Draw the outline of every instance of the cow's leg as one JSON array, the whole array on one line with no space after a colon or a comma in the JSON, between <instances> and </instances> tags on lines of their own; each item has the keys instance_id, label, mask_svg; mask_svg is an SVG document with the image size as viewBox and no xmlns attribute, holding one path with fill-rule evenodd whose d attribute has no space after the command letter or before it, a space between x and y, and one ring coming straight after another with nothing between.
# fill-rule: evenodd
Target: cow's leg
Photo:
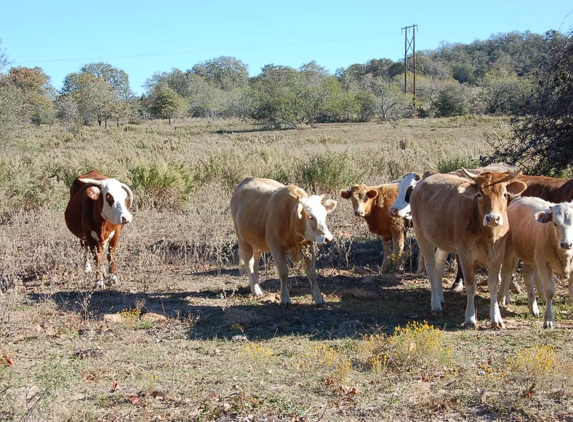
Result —
<instances>
[{"instance_id":1,"label":"cow's leg","mask_svg":"<svg viewBox=\"0 0 573 422\"><path fill-rule=\"evenodd\" d=\"M247 273L249 278L251 293L256 296L259 296L263 294L262 290L260 287L258 277L258 261L255 257L260 257L260 252L254 251L252 246L246 242L239 240L239 253L243 260L245 267Z\"/></svg>"},{"instance_id":2,"label":"cow's leg","mask_svg":"<svg viewBox=\"0 0 573 422\"><path fill-rule=\"evenodd\" d=\"M437 278L436 269L436 260L434 254L434 245L420 234L416 233L417 237L417 241L420 248L420 252L423 256L425 263L426 271L431 287L431 312L432 316L436 316L437 314L442 312L442 299L439 295L437 286L442 280Z\"/></svg>"},{"instance_id":3,"label":"cow's leg","mask_svg":"<svg viewBox=\"0 0 573 422\"><path fill-rule=\"evenodd\" d=\"M85 241L80 241L82 249L84 250L84 273L88 273L92 271L92 268L90 262L90 249L88 245Z\"/></svg>"},{"instance_id":4,"label":"cow's leg","mask_svg":"<svg viewBox=\"0 0 573 422\"><path fill-rule=\"evenodd\" d=\"M491 327L497 329L506 328L501 315L498 302L498 291L500 280L500 270L503 256L501 256L491 264L488 269L488 287L490 295L490 311ZM474 285L475 283L475 277L474 279Z\"/></svg>"},{"instance_id":5,"label":"cow's leg","mask_svg":"<svg viewBox=\"0 0 573 422\"><path fill-rule=\"evenodd\" d=\"M543 328L548 328L553 329L554 327L553 321L554 317L552 306L552 301L555 293L555 289L553 281L551 277L552 272L549 266L545 263L538 263L537 270L542 281L543 285L546 304L546 308L544 316L544 321Z\"/></svg>"},{"instance_id":6,"label":"cow's leg","mask_svg":"<svg viewBox=\"0 0 573 422\"><path fill-rule=\"evenodd\" d=\"M392 239L390 238L384 238L382 239L383 247L383 253L382 272L386 273L389 269L389 267L391 263L391 256L393 256L392 245Z\"/></svg>"},{"instance_id":7,"label":"cow's leg","mask_svg":"<svg viewBox=\"0 0 573 422\"><path fill-rule=\"evenodd\" d=\"M115 261L116 257L117 247L119 240L120 235L119 232L112 232L111 238L109 240L107 249L108 271L107 281L106 285L110 286L117 283L118 279L116 271Z\"/></svg>"},{"instance_id":8,"label":"cow's leg","mask_svg":"<svg viewBox=\"0 0 573 422\"><path fill-rule=\"evenodd\" d=\"M397 263L399 263L399 268L395 268L401 270L403 267L402 255L404 250L405 240L405 234L404 230L395 230L392 234L393 253Z\"/></svg>"},{"instance_id":9,"label":"cow's leg","mask_svg":"<svg viewBox=\"0 0 573 422\"><path fill-rule=\"evenodd\" d=\"M417 268L416 273L418 275L423 275L425 272L425 263L423 255L421 252L420 248L418 247L419 250L418 251Z\"/></svg>"},{"instance_id":10,"label":"cow's leg","mask_svg":"<svg viewBox=\"0 0 573 422\"><path fill-rule=\"evenodd\" d=\"M288 267L285 255L283 251L279 248L272 248L271 252L274 261L277 268L280 280L280 286L281 306L285 307L289 307L291 305L291 301L288 286Z\"/></svg>"},{"instance_id":11,"label":"cow's leg","mask_svg":"<svg viewBox=\"0 0 573 422\"><path fill-rule=\"evenodd\" d=\"M439 298L441 304L444 305L445 301L443 293L443 277L445 264L448 254L448 252L443 251L437 248L436 249L434 254L436 265L435 264L436 272L436 278L438 282L436 286L436 293Z\"/></svg>"},{"instance_id":12,"label":"cow's leg","mask_svg":"<svg viewBox=\"0 0 573 422\"><path fill-rule=\"evenodd\" d=\"M569 284L568 286L570 297L573 301L573 271L569 276Z\"/></svg>"},{"instance_id":13,"label":"cow's leg","mask_svg":"<svg viewBox=\"0 0 573 422\"><path fill-rule=\"evenodd\" d=\"M452 286L450 290L456 292L460 292L463 290L464 284L463 271L462 273L461 265L459 259L459 257L456 253L456 258L457 268L456 277Z\"/></svg>"},{"instance_id":14,"label":"cow's leg","mask_svg":"<svg viewBox=\"0 0 573 422\"><path fill-rule=\"evenodd\" d=\"M460 255L460 262L465 279L465 284L467 300L464 326L467 328L477 328L477 314L475 306L476 283L475 278L475 272L473 262L470 258L465 258Z\"/></svg>"},{"instance_id":15,"label":"cow's leg","mask_svg":"<svg viewBox=\"0 0 573 422\"><path fill-rule=\"evenodd\" d=\"M311 245L303 249L303 258L307 275L309 279L313 298L314 303L319 306L324 304L325 302L318 285L316 273L316 268L315 264L316 260L314 246Z\"/></svg>"},{"instance_id":16,"label":"cow's leg","mask_svg":"<svg viewBox=\"0 0 573 422\"><path fill-rule=\"evenodd\" d=\"M505 255L503 259L500 274L501 272L501 283L499 291L499 295L498 299L500 304L504 305L508 305L510 302L510 298L509 289L512 277L517 265L518 259L516 255L511 251L506 251Z\"/></svg>"},{"instance_id":17,"label":"cow's leg","mask_svg":"<svg viewBox=\"0 0 573 422\"><path fill-rule=\"evenodd\" d=\"M539 273L538 271L535 271L534 280L535 287L540 298L540 299L545 300L543 284L540 278Z\"/></svg>"},{"instance_id":18,"label":"cow's leg","mask_svg":"<svg viewBox=\"0 0 573 422\"><path fill-rule=\"evenodd\" d=\"M94 259L96 266L96 281L95 288L103 288L105 287L102 264L101 259L102 247L99 243L94 246L90 246Z\"/></svg>"},{"instance_id":19,"label":"cow's leg","mask_svg":"<svg viewBox=\"0 0 573 422\"><path fill-rule=\"evenodd\" d=\"M535 267L524 263L523 270L523 276L528 298L528 307L531 314L539 318L539 310L536 298L535 290L534 285L534 279L539 277ZM538 291L543 292L543 287L540 291L538 287Z\"/></svg>"}]
</instances>

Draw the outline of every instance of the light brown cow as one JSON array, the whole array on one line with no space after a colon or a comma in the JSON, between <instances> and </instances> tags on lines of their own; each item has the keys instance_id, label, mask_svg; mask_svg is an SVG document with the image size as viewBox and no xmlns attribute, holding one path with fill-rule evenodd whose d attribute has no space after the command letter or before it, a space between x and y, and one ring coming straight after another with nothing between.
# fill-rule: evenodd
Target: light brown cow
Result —
<instances>
[{"instance_id":1,"label":"light brown cow","mask_svg":"<svg viewBox=\"0 0 573 422\"><path fill-rule=\"evenodd\" d=\"M426 264L426 268L431 286L431 309L433 313L441 312L443 299L441 291L444 260L449 252L458 254L466 283L467 303L465 317L465 327L477 327L477 318L474 300L476 288L475 275L475 268L478 264L488 269L488 285L490 293L490 314L492 327L500 328L504 327L497 301L499 274L505 243L505 236L509 228L507 209L510 195L520 194L526 187L525 183L513 180L520 172L508 173L486 172L476 175L466 171L467 179L447 174L434 174L420 181L411 194L411 207L415 234ZM434 256L435 247L439 249Z\"/></svg>"},{"instance_id":2,"label":"light brown cow","mask_svg":"<svg viewBox=\"0 0 573 422\"><path fill-rule=\"evenodd\" d=\"M262 295L258 277L258 265L260 256L263 251L270 251L272 255L279 274L280 284L281 306L287 306L291 304L287 283L288 273L287 256L297 262L302 254L310 283L314 302L319 305L324 303L316 278L314 243L320 244L331 241L333 237L326 224L326 215L335 209L337 202L322 195L309 195L299 187L290 185L286 186L274 180L261 178L246 178L239 184L231 198L231 211L239 246L239 257L241 266L245 266L249 277L252 295Z\"/></svg>"},{"instance_id":3,"label":"light brown cow","mask_svg":"<svg viewBox=\"0 0 573 422\"><path fill-rule=\"evenodd\" d=\"M367 223L369 231L382 237L383 243L383 257L382 270L387 271L391 265L391 256L399 256L404 251L405 236L406 230L409 223L405 218L390 216L389 209L391 205L395 200L398 194L398 183L369 186L361 184L354 185L349 189L340 192L342 198L351 200L355 215L359 217L363 217Z\"/></svg>"},{"instance_id":4,"label":"light brown cow","mask_svg":"<svg viewBox=\"0 0 573 422\"><path fill-rule=\"evenodd\" d=\"M544 328L553 328L553 319L552 300L555 292L555 288L551 277L553 272L557 273L560 277L569 279L569 293L573 300L573 203L567 202L556 204L534 197L524 197L513 200L507 210L510 226L505 247L505 255L502 266L502 291L507 288L517 264L518 259L523 261L523 277L528 291L529 309L535 316L539 315L533 287L536 269L542 282L544 296L546 301L546 309L544 317Z\"/></svg>"}]
</instances>

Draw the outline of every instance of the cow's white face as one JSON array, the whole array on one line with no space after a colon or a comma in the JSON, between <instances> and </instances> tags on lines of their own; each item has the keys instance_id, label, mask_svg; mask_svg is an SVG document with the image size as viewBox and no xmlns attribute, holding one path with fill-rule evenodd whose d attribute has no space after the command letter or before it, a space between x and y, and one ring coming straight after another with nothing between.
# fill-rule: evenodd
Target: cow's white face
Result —
<instances>
[{"instance_id":1,"label":"cow's white face","mask_svg":"<svg viewBox=\"0 0 573 422\"><path fill-rule=\"evenodd\" d=\"M411 219L410 195L416 185L422 178L416 173L408 173L398 185L398 196L392 205L389 210L390 215L394 217L402 217L407 219Z\"/></svg>"},{"instance_id":2,"label":"cow's white face","mask_svg":"<svg viewBox=\"0 0 573 422\"><path fill-rule=\"evenodd\" d=\"M103 205L101 214L104 219L114 224L121 225L126 224L132 221L132 216L127 207L127 202L128 194L117 179L106 179L101 181L101 187L92 186L88 188L88 195L92 200L96 200L101 196L103 200Z\"/></svg>"},{"instance_id":3,"label":"cow's white face","mask_svg":"<svg viewBox=\"0 0 573 422\"><path fill-rule=\"evenodd\" d=\"M563 202L535 214L535 218L542 223L546 223L553 222L555 234L558 240L558 247L573 254L573 203Z\"/></svg>"},{"instance_id":4,"label":"cow's white face","mask_svg":"<svg viewBox=\"0 0 573 422\"><path fill-rule=\"evenodd\" d=\"M326 218L327 214L334 210L337 204L337 202L331 199L324 199L324 196L312 195L312 196L300 199L301 212L299 212L299 218L305 218L305 231L304 236L305 240L315 242L319 244L332 241L333 237L326 224Z\"/></svg>"}]
</instances>

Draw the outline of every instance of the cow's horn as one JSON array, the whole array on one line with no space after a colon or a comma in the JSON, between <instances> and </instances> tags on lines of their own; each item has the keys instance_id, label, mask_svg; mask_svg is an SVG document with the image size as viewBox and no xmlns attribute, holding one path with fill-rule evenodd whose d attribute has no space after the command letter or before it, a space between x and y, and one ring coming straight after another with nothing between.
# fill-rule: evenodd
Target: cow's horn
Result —
<instances>
[{"instance_id":1,"label":"cow's horn","mask_svg":"<svg viewBox=\"0 0 573 422\"><path fill-rule=\"evenodd\" d=\"M515 172L508 175L498 182L498 183L505 182L511 180L516 177L522 174L522 170L520 169Z\"/></svg>"},{"instance_id":2,"label":"cow's horn","mask_svg":"<svg viewBox=\"0 0 573 422\"><path fill-rule=\"evenodd\" d=\"M128 193L129 201L128 207L131 207L132 205L134 196L132 191L131 190L126 184L122 183L121 182L121 187Z\"/></svg>"},{"instance_id":3,"label":"cow's horn","mask_svg":"<svg viewBox=\"0 0 573 422\"><path fill-rule=\"evenodd\" d=\"M96 186L101 187L103 181L89 178L80 178L79 181L86 184L92 184Z\"/></svg>"},{"instance_id":4,"label":"cow's horn","mask_svg":"<svg viewBox=\"0 0 573 422\"><path fill-rule=\"evenodd\" d=\"M464 168L462 166L462 172L469 178L475 181L478 176L479 175L473 174L475 173L470 172Z\"/></svg>"}]
</instances>

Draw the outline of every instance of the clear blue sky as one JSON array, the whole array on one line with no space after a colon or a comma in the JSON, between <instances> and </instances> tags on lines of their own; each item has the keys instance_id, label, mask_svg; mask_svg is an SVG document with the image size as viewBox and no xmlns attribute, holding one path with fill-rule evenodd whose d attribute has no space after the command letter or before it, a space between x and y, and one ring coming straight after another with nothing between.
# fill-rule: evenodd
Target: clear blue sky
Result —
<instances>
[{"instance_id":1,"label":"clear blue sky","mask_svg":"<svg viewBox=\"0 0 573 422\"><path fill-rule=\"evenodd\" d=\"M313 60L333 74L336 69L376 58L387 58L397 61L404 56L404 36L400 28L417 23L416 50L436 49L442 41L465 44L489 38L492 34L526 30L540 34L552 28L566 33L573 29L573 2L569 0L480 0L468 2L450 0L422 1L306 0L272 1L250 0L221 1L217 0L188 1L112 0L91 1L1 0L0 5L0 39L12 66L41 67L52 79L53 85L59 89L65 76L78 71L86 63L103 61L123 70L129 75L132 90L140 95L143 83L156 72L190 69L196 63L222 56L233 56L247 65L251 76L257 75L265 64L285 65L297 68Z\"/></svg>"}]
</instances>

